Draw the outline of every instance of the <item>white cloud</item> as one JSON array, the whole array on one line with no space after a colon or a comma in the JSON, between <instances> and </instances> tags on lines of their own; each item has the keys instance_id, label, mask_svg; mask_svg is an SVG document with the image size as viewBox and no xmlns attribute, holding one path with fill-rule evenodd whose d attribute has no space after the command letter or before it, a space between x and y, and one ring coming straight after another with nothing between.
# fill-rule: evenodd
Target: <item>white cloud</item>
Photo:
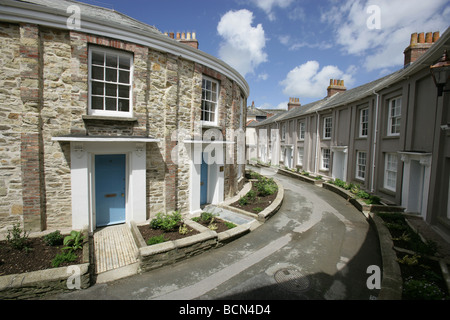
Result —
<instances>
[{"instance_id":1,"label":"white cloud","mask_svg":"<svg viewBox=\"0 0 450 320\"><path fill-rule=\"evenodd\" d=\"M258 75L258 80L264 80L264 81L268 79L269 77L270 76L266 73L263 73Z\"/></svg>"},{"instance_id":2,"label":"white cloud","mask_svg":"<svg viewBox=\"0 0 450 320\"><path fill-rule=\"evenodd\" d=\"M219 34L224 40L221 44L219 50L219 57L240 72L244 76L249 73L253 73L255 68L260 64L267 61L267 55L264 51L266 41L263 27L260 23L255 27L252 26L253 18L253 13L245 9L237 11L230 11L225 14L218 23L217 30Z\"/></svg>"},{"instance_id":3,"label":"white cloud","mask_svg":"<svg viewBox=\"0 0 450 320\"><path fill-rule=\"evenodd\" d=\"M272 21L276 20L275 14L273 12L273 8L276 7L285 8L289 6L294 0L250 0L252 3L264 11L267 15L270 21Z\"/></svg>"},{"instance_id":4,"label":"white cloud","mask_svg":"<svg viewBox=\"0 0 450 320\"><path fill-rule=\"evenodd\" d=\"M284 80L279 83L283 86L283 93L291 97L310 98L321 98L326 96L326 88L328 87L330 79L335 79L344 80L345 85L348 87L353 84L354 80L351 74L345 73L335 66L329 65L325 66L320 69L320 64L316 61L309 61L296 67L289 72Z\"/></svg>"},{"instance_id":5,"label":"white cloud","mask_svg":"<svg viewBox=\"0 0 450 320\"><path fill-rule=\"evenodd\" d=\"M346 0L345 2L341 1L335 6L330 7L328 11L323 12L321 20L330 24L335 29L335 42L340 45L346 54L365 57L365 68L370 71L377 69L382 69L403 65L403 51L409 44L410 35L415 32L443 31L447 28L450 17L450 12L445 6L449 0L410 0L406 1L400 0L380 0L375 2L379 9L380 29L370 29L367 24L373 13L367 12L367 8L374 3L368 0Z\"/></svg>"}]
</instances>

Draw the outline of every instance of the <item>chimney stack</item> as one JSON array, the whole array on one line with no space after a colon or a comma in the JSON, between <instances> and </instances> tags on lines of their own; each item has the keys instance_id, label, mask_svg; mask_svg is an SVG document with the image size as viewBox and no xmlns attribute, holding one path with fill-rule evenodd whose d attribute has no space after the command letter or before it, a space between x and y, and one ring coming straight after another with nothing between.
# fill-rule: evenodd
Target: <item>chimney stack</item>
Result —
<instances>
[{"instance_id":1,"label":"chimney stack","mask_svg":"<svg viewBox=\"0 0 450 320\"><path fill-rule=\"evenodd\" d=\"M339 92L343 92L346 91L346 87L344 85L344 80L330 79L330 84L327 89L327 97L330 97Z\"/></svg>"},{"instance_id":2,"label":"chimney stack","mask_svg":"<svg viewBox=\"0 0 450 320\"><path fill-rule=\"evenodd\" d=\"M173 31L169 33L165 32L164 34L168 36L172 39L177 40L178 42L186 44L196 49L200 48L199 47L199 43L197 39L196 38L196 33L194 32L177 32L176 35Z\"/></svg>"},{"instance_id":3,"label":"chimney stack","mask_svg":"<svg viewBox=\"0 0 450 320\"><path fill-rule=\"evenodd\" d=\"M415 33L411 34L410 44L404 51L404 66L405 68L418 59L422 55L438 40L440 36L439 32L427 32L426 34L422 33Z\"/></svg>"},{"instance_id":4,"label":"chimney stack","mask_svg":"<svg viewBox=\"0 0 450 320\"><path fill-rule=\"evenodd\" d=\"M289 98L288 109L288 111L294 108L302 106L301 105L299 101L299 98Z\"/></svg>"}]
</instances>

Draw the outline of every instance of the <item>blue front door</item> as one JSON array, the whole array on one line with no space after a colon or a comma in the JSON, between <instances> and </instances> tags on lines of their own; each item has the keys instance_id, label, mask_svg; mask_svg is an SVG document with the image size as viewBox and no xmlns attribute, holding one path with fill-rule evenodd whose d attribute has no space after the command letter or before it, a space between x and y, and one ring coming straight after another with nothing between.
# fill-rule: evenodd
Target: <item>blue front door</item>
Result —
<instances>
[{"instance_id":1,"label":"blue front door","mask_svg":"<svg viewBox=\"0 0 450 320\"><path fill-rule=\"evenodd\" d=\"M208 174L208 165L205 161L204 157L207 155L203 154L202 155L201 173L200 176L200 205L203 205L207 203L207 192Z\"/></svg>"},{"instance_id":2,"label":"blue front door","mask_svg":"<svg viewBox=\"0 0 450 320\"><path fill-rule=\"evenodd\" d=\"M104 226L121 223L125 222L125 201L126 177L125 175L126 157L123 153L118 155L95 155L95 197L96 219L96 226Z\"/></svg>"}]
</instances>

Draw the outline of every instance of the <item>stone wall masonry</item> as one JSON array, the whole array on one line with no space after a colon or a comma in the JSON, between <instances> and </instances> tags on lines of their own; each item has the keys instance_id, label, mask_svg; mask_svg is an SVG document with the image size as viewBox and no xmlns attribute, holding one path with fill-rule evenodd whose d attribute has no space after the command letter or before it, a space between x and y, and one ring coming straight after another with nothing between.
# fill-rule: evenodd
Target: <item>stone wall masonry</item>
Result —
<instances>
[{"instance_id":1,"label":"stone wall masonry","mask_svg":"<svg viewBox=\"0 0 450 320\"><path fill-rule=\"evenodd\" d=\"M22 105L20 85L20 44L18 40L20 36L20 29L18 25L5 23L0 23L0 71L0 113L0 232L4 231L5 226L11 225L22 222L23 205L22 198L21 153L21 131L22 119L21 115Z\"/></svg>"},{"instance_id":2,"label":"stone wall masonry","mask_svg":"<svg viewBox=\"0 0 450 320\"><path fill-rule=\"evenodd\" d=\"M183 140L200 134L202 76L206 75L220 80L219 127L225 139L233 139L227 136L227 129L237 130L239 125L239 101L241 93L237 84L214 70L172 54L162 52L135 44L82 33L72 30L62 30L27 24L0 23L0 66L3 71L0 77L0 188L0 230L4 230L17 222L24 222L26 230L35 231L71 227L71 198L70 143L52 141L53 137L66 135L139 136L157 138L159 142L147 144L147 219L161 212L179 210L186 213L189 209L190 152L185 148L179 148L178 161L171 160L174 148L183 144ZM133 52L133 119L126 121L119 119L112 120L88 115L88 49L91 44ZM225 197L235 194L237 187L236 153L234 149L233 164L225 165ZM182 131L185 135L173 135Z\"/></svg>"}]
</instances>

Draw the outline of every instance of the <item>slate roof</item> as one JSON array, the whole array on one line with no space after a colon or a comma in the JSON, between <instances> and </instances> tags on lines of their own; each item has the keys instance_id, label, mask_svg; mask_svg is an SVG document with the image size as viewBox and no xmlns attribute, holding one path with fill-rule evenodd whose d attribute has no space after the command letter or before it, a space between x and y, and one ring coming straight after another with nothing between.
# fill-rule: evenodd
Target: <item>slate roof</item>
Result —
<instances>
[{"instance_id":1,"label":"slate roof","mask_svg":"<svg viewBox=\"0 0 450 320\"><path fill-rule=\"evenodd\" d=\"M116 23L132 28L138 29L144 31L158 34L162 34L156 27L148 25L112 9L105 8L93 5L70 0L15 0L18 2L29 3L48 8L50 8L62 11L67 14L67 8L71 5L77 5L80 9L81 20L83 16L105 21Z\"/></svg>"},{"instance_id":2,"label":"slate roof","mask_svg":"<svg viewBox=\"0 0 450 320\"><path fill-rule=\"evenodd\" d=\"M280 115L274 116L263 121L259 122L257 126L262 126L312 113L317 111L321 111L348 104L365 98L374 95L374 91L378 91L388 86L407 78L411 75L425 68L429 68L429 66L437 61L441 56L444 49L450 50L450 26L441 36L439 40L410 66L403 68L388 75L357 87L336 94L330 97L326 97L320 100L292 109L285 113Z\"/></svg>"}]
</instances>

